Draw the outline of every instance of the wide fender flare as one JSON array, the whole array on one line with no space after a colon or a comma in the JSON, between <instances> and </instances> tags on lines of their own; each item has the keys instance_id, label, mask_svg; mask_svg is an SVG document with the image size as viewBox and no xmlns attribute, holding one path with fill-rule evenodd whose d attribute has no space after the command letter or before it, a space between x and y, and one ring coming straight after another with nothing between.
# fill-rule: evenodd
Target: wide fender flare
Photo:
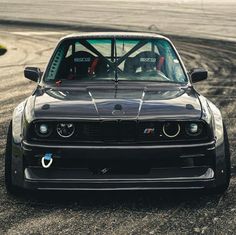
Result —
<instances>
[{"instance_id":1,"label":"wide fender flare","mask_svg":"<svg viewBox=\"0 0 236 235\"><path fill-rule=\"evenodd\" d=\"M216 182L217 184L221 184L224 182L226 175L227 168L226 164L226 160L225 141L224 125L222 115L220 111L211 101L207 100L208 107L212 117L212 126L215 138L216 143L215 146L216 160L216 168L215 173L217 181Z\"/></svg>"},{"instance_id":2,"label":"wide fender flare","mask_svg":"<svg viewBox=\"0 0 236 235\"><path fill-rule=\"evenodd\" d=\"M22 126L24 111L26 103L27 100L25 100L22 102L14 109L12 119L12 134L13 142L17 144L19 144L21 143L23 130Z\"/></svg>"},{"instance_id":3,"label":"wide fender flare","mask_svg":"<svg viewBox=\"0 0 236 235\"><path fill-rule=\"evenodd\" d=\"M27 99L22 102L14 109L12 119L12 151L11 162L12 180L12 184L21 187L23 186L24 179L23 170L23 155L21 145L23 133L23 122L25 107Z\"/></svg>"}]
</instances>

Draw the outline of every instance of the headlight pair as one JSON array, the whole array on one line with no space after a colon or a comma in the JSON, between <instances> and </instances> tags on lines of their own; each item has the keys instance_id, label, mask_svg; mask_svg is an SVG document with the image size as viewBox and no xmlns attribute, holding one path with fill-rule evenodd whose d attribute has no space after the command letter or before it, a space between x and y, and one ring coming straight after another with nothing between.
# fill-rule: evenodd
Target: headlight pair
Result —
<instances>
[{"instance_id":1,"label":"headlight pair","mask_svg":"<svg viewBox=\"0 0 236 235\"><path fill-rule=\"evenodd\" d=\"M68 138L72 136L74 134L75 130L75 125L72 123L58 123L56 126L56 132L60 137L64 138ZM53 130L54 127L52 125L45 123L37 123L35 126L35 130L37 135L41 137L48 137L52 134Z\"/></svg>"},{"instance_id":2,"label":"headlight pair","mask_svg":"<svg viewBox=\"0 0 236 235\"><path fill-rule=\"evenodd\" d=\"M181 132L181 128L185 129L183 130L187 136L191 136L191 137L195 136L199 136L202 132L202 124L200 123L195 122L191 122L184 124L184 125L177 122L167 122L163 125L163 129L162 130L164 135L169 138L174 138L178 136Z\"/></svg>"}]
</instances>

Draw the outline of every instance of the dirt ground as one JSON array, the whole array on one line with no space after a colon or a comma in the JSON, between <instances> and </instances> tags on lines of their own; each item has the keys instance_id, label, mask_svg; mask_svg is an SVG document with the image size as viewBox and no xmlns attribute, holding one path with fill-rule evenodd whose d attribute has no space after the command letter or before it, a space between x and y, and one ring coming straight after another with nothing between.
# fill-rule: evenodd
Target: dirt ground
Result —
<instances>
[{"instance_id":1,"label":"dirt ground","mask_svg":"<svg viewBox=\"0 0 236 235\"><path fill-rule=\"evenodd\" d=\"M0 234L160 234L236 234L236 180L235 176L236 156L236 140L235 136L236 126L235 119L236 97L235 93L236 75L236 24L232 17L235 8L230 11L230 7L233 2L224 5L222 13L217 4L211 11L208 6L204 8L209 14L213 21L208 22L202 15L202 21L194 28L194 24L201 18L202 7L193 0L195 6L191 8L185 0L178 1L167 4L162 1L148 1L155 2L154 6L144 5L144 1L139 1L135 5L135 11L130 10L134 5L133 1L120 1L105 7L108 1L88 1L88 5L81 3L80 8L73 0L68 1L68 7L63 9L64 28L60 29L56 22L59 15L50 10L47 3L43 0L36 4L39 9L51 12L38 19L38 15L34 16L35 9L29 2L23 4L19 1L6 1L0 0L0 43L6 46L8 50L7 54L0 57L0 213ZM137 14L143 9L144 16L153 7L152 15L159 6L168 15L166 25L162 23L157 29L152 25L151 30L171 34L171 38L179 51L188 69L195 67L204 67L209 70L209 79L199 84L197 89L220 107L226 123L230 139L232 158L232 179L228 192L222 196L208 195L197 192L119 192L48 193L28 194L19 197L8 196L4 187L4 152L7 128L14 108L17 104L31 94L35 84L23 78L23 70L26 65L38 66L43 69L56 43L60 37L74 31L83 19L83 25L90 24L101 27L100 22L107 22L106 27L117 27L127 29L147 29L154 20L142 18ZM193 9L195 13L191 19L189 14L178 16L178 22L183 22L178 29L172 25L173 17L177 17L179 12L187 12L186 7ZM91 4L90 11L97 9L97 14L101 17L95 22L95 16L85 11ZM32 21L27 27L13 24L22 21ZM77 8L80 14L77 20L70 12L75 13ZM43 23L46 21L52 24L44 25L32 24L33 21ZM56 3L60 7L63 1L57 0L48 4ZM167 11L168 6L176 6L172 11ZM118 24L117 8L119 13L122 17ZM185 17L189 19L188 24L182 21ZM64 24L75 25L67 29ZM170 24L169 30L162 30ZM11 18L15 22L6 22ZM225 33L221 33L221 26ZM205 28L199 29L205 24ZM212 1L205 5L209 6ZM74 3L77 7L72 7ZM112 15L116 15L114 20ZM126 18L129 13L130 17Z\"/></svg>"}]
</instances>

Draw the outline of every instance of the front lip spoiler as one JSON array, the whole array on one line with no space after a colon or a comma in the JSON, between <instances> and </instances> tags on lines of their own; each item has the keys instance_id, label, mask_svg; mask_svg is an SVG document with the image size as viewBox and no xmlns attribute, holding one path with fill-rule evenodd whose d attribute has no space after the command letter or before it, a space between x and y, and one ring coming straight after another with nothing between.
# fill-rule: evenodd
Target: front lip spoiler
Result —
<instances>
[{"instance_id":1,"label":"front lip spoiler","mask_svg":"<svg viewBox=\"0 0 236 235\"><path fill-rule=\"evenodd\" d=\"M152 149L179 148L187 148L200 147L211 146L215 144L215 140L210 142L205 143L193 144L188 144L168 145L136 145L110 145L60 145L44 144L40 144L28 143L27 141L23 141L22 144L24 149L29 150L29 148L51 148L56 149L60 148L67 149L95 149L93 150L100 149L136 149L134 150L141 149Z\"/></svg>"},{"instance_id":2,"label":"front lip spoiler","mask_svg":"<svg viewBox=\"0 0 236 235\"><path fill-rule=\"evenodd\" d=\"M98 182L75 182L69 181L71 182L59 181L40 181L30 180L24 179L25 188L41 190L47 190L80 191L86 191L90 190L95 191L105 191L128 190L126 191L135 190L189 190L209 188L215 187L215 178L204 179L200 179L196 180L191 180L187 181L181 180L176 181L172 180L165 181L143 182L142 181L136 182L124 182L120 181L115 183L109 182L102 182L98 184Z\"/></svg>"},{"instance_id":3,"label":"front lip spoiler","mask_svg":"<svg viewBox=\"0 0 236 235\"><path fill-rule=\"evenodd\" d=\"M125 188L121 187L117 188L65 188L61 187L59 188L55 188L51 187L45 188L38 187L37 189L39 190L48 191L137 191L144 190L142 191L149 190L197 190L204 189L204 187L202 186L197 187L197 186L195 187L135 187Z\"/></svg>"},{"instance_id":4,"label":"front lip spoiler","mask_svg":"<svg viewBox=\"0 0 236 235\"><path fill-rule=\"evenodd\" d=\"M119 183L121 182L126 184L129 183L134 183L149 182L147 183L156 182L169 182L167 181L179 183L180 182L187 182L197 180L210 180L214 178L214 173L213 169L209 168L208 168L204 174L198 176L184 177L177 177L157 178L128 178L130 179L124 178L102 178L98 179L92 178L68 179L58 178L54 179L44 178L34 178L30 176L30 172L26 167L25 172L25 179L32 182L55 182L72 182L93 183L114 183Z\"/></svg>"},{"instance_id":5,"label":"front lip spoiler","mask_svg":"<svg viewBox=\"0 0 236 235\"><path fill-rule=\"evenodd\" d=\"M29 172L25 171L25 180L24 178L25 187L30 189L45 190L52 190L85 191L89 190L100 191L133 190L174 190L197 189L201 189L210 187L214 187L215 182L214 173L213 169L208 168L204 174L198 176L186 177L157 178L142 178L138 179L134 178L130 179L126 178L120 179L121 178L113 179L96 179L92 178L90 179L86 178L82 179L49 179L47 178L41 179L37 177L30 177Z\"/></svg>"}]
</instances>

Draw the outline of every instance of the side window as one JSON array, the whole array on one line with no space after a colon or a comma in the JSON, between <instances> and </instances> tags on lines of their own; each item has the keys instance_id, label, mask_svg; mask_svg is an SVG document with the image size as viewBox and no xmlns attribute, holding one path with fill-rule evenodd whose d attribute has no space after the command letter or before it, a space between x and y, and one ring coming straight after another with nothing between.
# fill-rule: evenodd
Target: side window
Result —
<instances>
[{"instance_id":1,"label":"side window","mask_svg":"<svg viewBox=\"0 0 236 235\"><path fill-rule=\"evenodd\" d=\"M89 53L95 56L96 55L80 43L78 42L76 42L75 45L75 52L84 51Z\"/></svg>"},{"instance_id":2,"label":"side window","mask_svg":"<svg viewBox=\"0 0 236 235\"><path fill-rule=\"evenodd\" d=\"M167 40L159 40L158 42L158 46L162 56L164 56L165 60L165 66L166 76L169 78L171 78L171 80L179 82L184 82L185 80L185 75L184 75L182 67L179 60L176 55L173 49Z\"/></svg>"},{"instance_id":3,"label":"side window","mask_svg":"<svg viewBox=\"0 0 236 235\"><path fill-rule=\"evenodd\" d=\"M72 55L72 45L70 45L66 54L65 58L67 58Z\"/></svg>"},{"instance_id":4,"label":"side window","mask_svg":"<svg viewBox=\"0 0 236 235\"><path fill-rule=\"evenodd\" d=\"M60 65L66 53L66 51L64 50L66 50L64 45L61 45L58 50L57 50L53 61L47 75L47 80L55 80L56 76L57 73Z\"/></svg>"}]
</instances>

